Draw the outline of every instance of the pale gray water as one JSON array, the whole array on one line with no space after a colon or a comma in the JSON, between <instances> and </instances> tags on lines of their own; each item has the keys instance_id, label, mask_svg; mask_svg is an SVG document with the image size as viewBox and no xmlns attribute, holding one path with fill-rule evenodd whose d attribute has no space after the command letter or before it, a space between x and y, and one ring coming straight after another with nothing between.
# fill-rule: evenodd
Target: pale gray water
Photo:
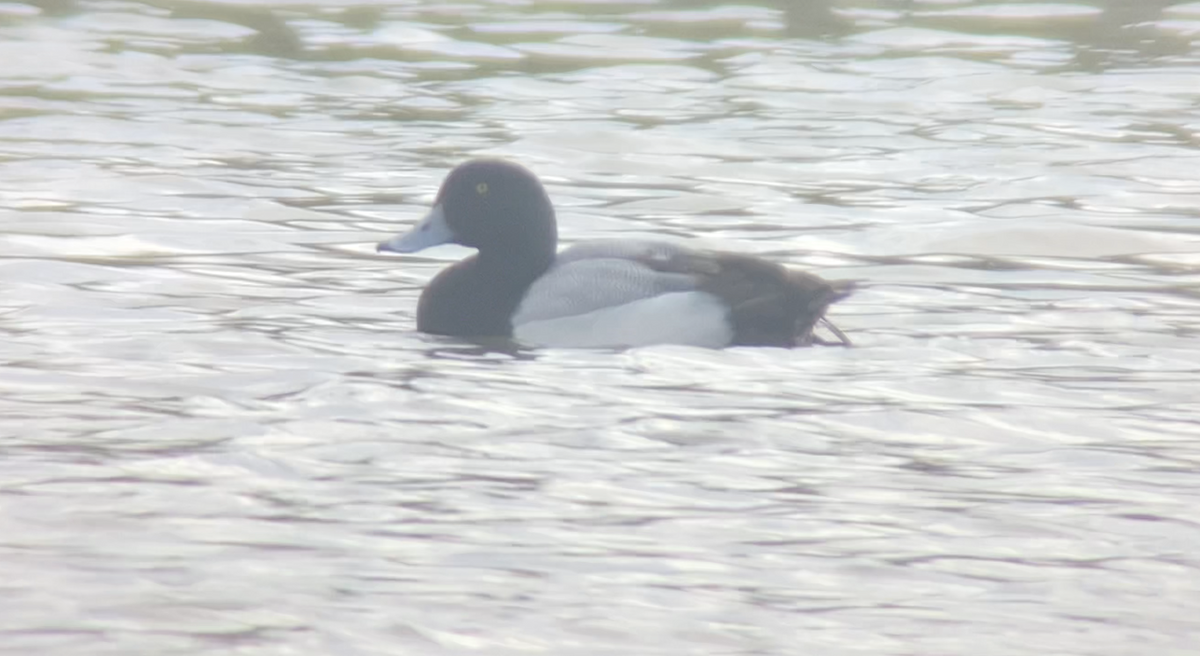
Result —
<instances>
[{"instance_id":1,"label":"pale gray water","mask_svg":"<svg viewBox=\"0 0 1200 656\"><path fill-rule=\"evenodd\" d=\"M987 3L912 0L632 2L144 3L50 1L0 4L0 448L0 653L26 655L374 654L1099 656L1194 655L1200 647L1200 398L1195 390L1200 363L1200 2ZM653 348L621 352L545 351L514 357L412 332L419 287L462 251L445 249L400 259L375 256L373 242L418 218L449 166L480 153L517 158L544 176L559 207L564 238L667 235L765 255L868 286L833 312L858 347L798 350Z\"/></svg>"}]
</instances>

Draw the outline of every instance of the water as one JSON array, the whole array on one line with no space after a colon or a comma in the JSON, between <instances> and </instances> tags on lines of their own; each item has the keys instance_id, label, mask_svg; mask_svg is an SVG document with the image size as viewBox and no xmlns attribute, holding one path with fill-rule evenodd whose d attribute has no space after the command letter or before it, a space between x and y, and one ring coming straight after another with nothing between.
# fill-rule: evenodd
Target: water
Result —
<instances>
[{"instance_id":1,"label":"water","mask_svg":"<svg viewBox=\"0 0 1200 656\"><path fill-rule=\"evenodd\" d=\"M78 2L0 4L0 490L0 654L628 654L1193 655L1200 638L1200 464L1195 337L1200 328L1199 3L890 1L695 3L685 1L253 4ZM462 251L447 248L400 259L375 256L373 242L418 218L449 166L475 155L510 156L540 173L558 206L564 242L603 236L670 236L769 256L865 287L832 313L856 348L492 352L412 331L421 286Z\"/></svg>"}]
</instances>

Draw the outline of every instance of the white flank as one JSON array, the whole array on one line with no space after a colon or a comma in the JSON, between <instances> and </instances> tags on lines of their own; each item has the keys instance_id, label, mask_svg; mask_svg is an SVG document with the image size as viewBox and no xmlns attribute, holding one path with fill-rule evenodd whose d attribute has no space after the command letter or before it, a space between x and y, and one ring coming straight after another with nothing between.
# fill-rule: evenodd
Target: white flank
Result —
<instances>
[{"instance_id":1,"label":"white flank","mask_svg":"<svg viewBox=\"0 0 1200 656\"><path fill-rule=\"evenodd\" d=\"M658 344L676 344L715 348L727 346L734 335L727 319L727 307L715 296L705 292L690 291L666 294L576 315L526 322L514 326L514 336L519 342L532 346L578 348L630 347Z\"/></svg>"}]
</instances>

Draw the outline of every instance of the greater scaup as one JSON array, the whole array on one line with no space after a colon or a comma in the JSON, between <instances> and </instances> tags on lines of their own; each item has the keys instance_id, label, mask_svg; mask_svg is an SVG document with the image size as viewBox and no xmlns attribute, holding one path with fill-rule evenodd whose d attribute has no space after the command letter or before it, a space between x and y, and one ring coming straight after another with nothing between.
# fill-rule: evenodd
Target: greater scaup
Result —
<instances>
[{"instance_id":1,"label":"greater scaup","mask_svg":"<svg viewBox=\"0 0 1200 656\"><path fill-rule=\"evenodd\" d=\"M530 346L591 347L622 347L669 343L718 348L732 345L792 347L827 342L813 336L813 326L822 321L842 345L850 341L823 316L828 306L850 294L851 282L831 282L751 255L694 249L666 242L615 239L584 242L557 253L557 230L554 209L538 177L523 167L503 160L477 159L456 166L443 182L430 212L408 232L378 244L378 250L407 254L449 242L478 249L476 253L438 273L421 294L417 310L417 329L423 332L460 337L505 337Z\"/></svg>"}]
</instances>

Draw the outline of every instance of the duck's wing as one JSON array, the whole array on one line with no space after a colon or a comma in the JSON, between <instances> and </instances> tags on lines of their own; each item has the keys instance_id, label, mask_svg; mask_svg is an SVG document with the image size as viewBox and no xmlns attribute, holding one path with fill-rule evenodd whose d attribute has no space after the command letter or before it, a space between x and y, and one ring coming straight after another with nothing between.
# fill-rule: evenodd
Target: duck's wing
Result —
<instances>
[{"instance_id":1,"label":"duck's wing","mask_svg":"<svg viewBox=\"0 0 1200 656\"><path fill-rule=\"evenodd\" d=\"M589 344L623 345L670 342L714 346L736 345L789 347L823 342L813 337L813 329L830 305L850 294L853 283L831 282L752 255L697 250L666 242L631 240L605 240L582 243L560 253L554 266L531 286L513 319L514 332L536 323L538 336L566 329L590 332ZM845 336L834 327L834 334L846 344ZM622 334L618 341L604 341L618 332Z\"/></svg>"},{"instance_id":2,"label":"duck's wing","mask_svg":"<svg viewBox=\"0 0 1200 656\"><path fill-rule=\"evenodd\" d=\"M669 260L676 248L669 244L628 240L606 240L579 244L560 253L552 267L531 285L523 298L513 319L514 325L584 314L673 293L696 291L698 279L685 271L653 266L661 261Z\"/></svg>"}]
</instances>

